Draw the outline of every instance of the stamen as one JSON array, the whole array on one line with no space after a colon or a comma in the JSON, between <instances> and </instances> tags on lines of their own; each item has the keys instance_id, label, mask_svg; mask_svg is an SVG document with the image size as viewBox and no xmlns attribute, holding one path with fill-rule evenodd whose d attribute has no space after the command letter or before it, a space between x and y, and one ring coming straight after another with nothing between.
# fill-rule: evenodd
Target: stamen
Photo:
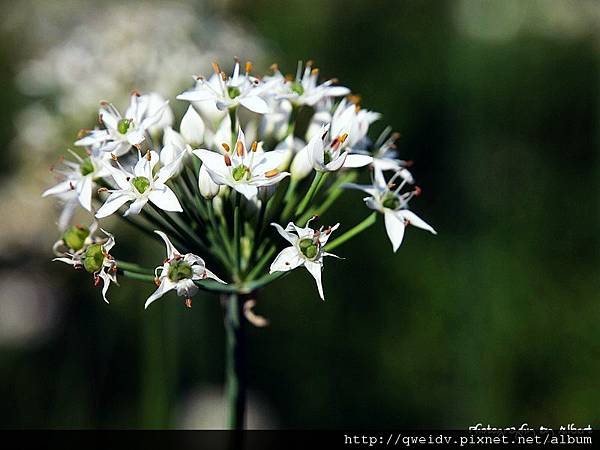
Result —
<instances>
[{"instance_id":1,"label":"stamen","mask_svg":"<svg viewBox=\"0 0 600 450\"><path fill-rule=\"evenodd\" d=\"M245 70L246 74L249 74L251 72L252 68L252 63L249 61L247 61L245 66Z\"/></svg>"},{"instance_id":2,"label":"stamen","mask_svg":"<svg viewBox=\"0 0 600 450\"><path fill-rule=\"evenodd\" d=\"M228 165L228 167L232 165L232 163L231 159L228 154L225 154L224 156L224 160L227 167Z\"/></svg>"},{"instance_id":3,"label":"stamen","mask_svg":"<svg viewBox=\"0 0 600 450\"><path fill-rule=\"evenodd\" d=\"M77 138L80 139L82 138L91 132L91 129L85 128L83 128L79 130L77 134Z\"/></svg>"},{"instance_id":4,"label":"stamen","mask_svg":"<svg viewBox=\"0 0 600 450\"><path fill-rule=\"evenodd\" d=\"M213 62L212 65L213 71L214 69L215 74L219 75L221 72L219 65L215 62Z\"/></svg>"},{"instance_id":5,"label":"stamen","mask_svg":"<svg viewBox=\"0 0 600 450\"><path fill-rule=\"evenodd\" d=\"M252 152L256 152L258 143L256 142L258 141L254 141L251 146L251 150Z\"/></svg>"},{"instance_id":6,"label":"stamen","mask_svg":"<svg viewBox=\"0 0 600 450\"><path fill-rule=\"evenodd\" d=\"M344 134L340 135L339 139L340 143L344 143L348 136L348 133L342 133Z\"/></svg>"},{"instance_id":7,"label":"stamen","mask_svg":"<svg viewBox=\"0 0 600 450\"><path fill-rule=\"evenodd\" d=\"M237 151L237 155L241 157L244 155L244 146L241 141L237 141L236 146Z\"/></svg>"},{"instance_id":8,"label":"stamen","mask_svg":"<svg viewBox=\"0 0 600 450\"><path fill-rule=\"evenodd\" d=\"M264 174L267 178L271 178L279 174L280 173L278 169L273 169L268 171Z\"/></svg>"},{"instance_id":9,"label":"stamen","mask_svg":"<svg viewBox=\"0 0 600 450\"><path fill-rule=\"evenodd\" d=\"M113 153L110 154L112 160L115 161L119 160L118 159L117 155L116 155Z\"/></svg>"},{"instance_id":10,"label":"stamen","mask_svg":"<svg viewBox=\"0 0 600 450\"><path fill-rule=\"evenodd\" d=\"M422 191L422 190L419 186L415 186L414 195L417 196L421 195Z\"/></svg>"},{"instance_id":11,"label":"stamen","mask_svg":"<svg viewBox=\"0 0 600 450\"><path fill-rule=\"evenodd\" d=\"M136 89L132 90L130 95L133 96L139 97L141 96L140 92Z\"/></svg>"},{"instance_id":12,"label":"stamen","mask_svg":"<svg viewBox=\"0 0 600 450\"><path fill-rule=\"evenodd\" d=\"M106 187L102 187L98 189L97 192L98 193L108 192L108 189Z\"/></svg>"},{"instance_id":13,"label":"stamen","mask_svg":"<svg viewBox=\"0 0 600 450\"><path fill-rule=\"evenodd\" d=\"M223 143L221 144L225 151L228 153L230 152L230 147L227 143Z\"/></svg>"},{"instance_id":14,"label":"stamen","mask_svg":"<svg viewBox=\"0 0 600 450\"><path fill-rule=\"evenodd\" d=\"M315 68L311 70L311 75L316 76L319 74L319 69L317 68Z\"/></svg>"},{"instance_id":15,"label":"stamen","mask_svg":"<svg viewBox=\"0 0 600 450\"><path fill-rule=\"evenodd\" d=\"M161 282L159 278L157 277L155 277L153 281L154 281L154 284L158 287L160 286Z\"/></svg>"},{"instance_id":16,"label":"stamen","mask_svg":"<svg viewBox=\"0 0 600 450\"><path fill-rule=\"evenodd\" d=\"M279 67L277 63L273 63L270 67L270 71L271 69L274 73L279 71Z\"/></svg>"},{"instance_id":17,"label":"stamen","mask_svg":"<svg viewBox=\"0 0 600 450\"><path fill-rule=\"evenodd\" d=\"M185 300L185 304L186 308L191 309L192 307L192 299L190 298L186 298Z\"/></svg>"},{"instance_id":18,"label":"stamen","mask_svg":"<svg viewBox=\"0 0 600 450\"><path fill-rule=\"evenodd\" d=\"M149 151L147 151L146 155L145 155L147 160L150 161L151 161L151 152Z\"/></svg>"}]
</instances>

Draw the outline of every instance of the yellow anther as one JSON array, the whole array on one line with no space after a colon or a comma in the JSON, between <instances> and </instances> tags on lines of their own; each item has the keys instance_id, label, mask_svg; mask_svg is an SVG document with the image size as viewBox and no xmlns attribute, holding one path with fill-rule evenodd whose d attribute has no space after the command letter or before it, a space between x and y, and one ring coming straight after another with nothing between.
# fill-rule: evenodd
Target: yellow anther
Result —
<instances>
[{"instance_id":1,"label":"yellow anther","mask_svg":"<svg viewBox=\"0 0 600 450\"><path fill-rule=\"evenodd\" d=\"M227 143L223 143L221 144L222 146L226 152L230 152L230 147Z\"/></svg>"},{"instance_id":2,"label":"yellow anther","mask_svg":"<svg viewBox=\"0 0 600 450\"><path fill-rule=\"evenodd\" d=\"M280 173L278 169L273 169L271 170L266 172L265 175L268 178L274 177Z\"/></svg>"},{"instance_id":3,"label":"yellow anther","mask_svg":"<svg viewBox=\"0 0 600 450\"><path fill-rule=\"evenodd\" d=\"M237 141L236 145L236 149L237 155L241 157L244 153L244 147L242 143L243 142Z\"/></svg>"}]
</instances>

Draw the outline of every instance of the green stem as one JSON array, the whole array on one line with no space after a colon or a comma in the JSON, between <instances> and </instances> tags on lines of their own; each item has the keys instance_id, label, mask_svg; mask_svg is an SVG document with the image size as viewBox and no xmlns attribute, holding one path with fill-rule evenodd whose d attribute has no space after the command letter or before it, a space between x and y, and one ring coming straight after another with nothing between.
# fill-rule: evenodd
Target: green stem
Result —
<instances>
[{"instance_id":1,"label":"green stem","mask_svg":"<svg viewBox=\"0 0 600 450\"><path fill-rule=\"evenodd\" d=\"M240 194L236 192L235 193L234 223L234 254L236 274L236 278L240 279L239 278L240 273L241 269L241 236L240 213Z\"/></svg>"},{"instance_id":2,"label":"green stem","mask_svg":"<svg viewBox=\"0 0 600 450\"><path fill-rule=\"evenodd\" d=\"M332 184L325 199L316 209L316 214L321 216L328 210L344 191L341 187L344 183L352 182L356 177L356 172L351 172L340 177ZM298 225L305 226L306 222L313 216L312 211L306 211L297 222Z\"/></svg>"},{"instance_id":3,"label":"green stem","mask_svg":"<svg viewBox=\"0 0 600 450\"><path fill-rule=\"evenodd\" d=\"M138 273L145 274L154 274L153 270L149 268L143 267L137 264L121 260L116 260L117 267L121 269Z\"/></svg>"},{"instance_id":4,"label":"green stem","mask_svg":"<svg viewBox=\"0 0 600 450\"><path fill-rule=\"evenodd\" d=\"M377 212L374 212L366 218L361 222L334 240L330 242L324 246L324 250L330 251L349 240L358 234L371 226L375 223L377 216Z\"/></svg>"},{"instance_id":5,"label":"green stem","mask_svg":"<svg viewBox=\"0 0 600 450\"><path fill-rule=\"evenodd\" d=\"M224 299L225 303L226 361L226 387L228 407L228 428L234 430L244 430L244 425L246 398L245 342L244 336L245 320L243 314L243 303L239 293L234 292L226 295Z\"/></svg>"},{"instance_id":6,"label":"green stem","mask_svg":"<svg viewBox=\"0 0 600 450\"><path fill-rule=\"evenodd\" d=\"M307 193L298 207L294 216L298 217L302 215L306 209L310 204L314 198L327 175L327 172L317 172L311 184Z\"/></svg>"}]
</instances>

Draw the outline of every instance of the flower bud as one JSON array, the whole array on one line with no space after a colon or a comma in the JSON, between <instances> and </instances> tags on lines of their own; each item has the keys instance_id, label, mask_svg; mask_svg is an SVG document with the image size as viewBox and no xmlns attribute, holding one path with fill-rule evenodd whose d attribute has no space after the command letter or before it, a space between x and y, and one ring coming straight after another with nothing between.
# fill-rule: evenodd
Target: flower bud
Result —
<instances>
[{"instance_id":1,"label":"flower bud","mask_svg":"<svg viewBox=\"0 0 600 450\"><path fill-rule=\"evenodd\" d=\"M213 181L204 165L202 165L200 169L199 175L198 182L199 189L202 196L207 199L211 199L217 195L219 191L219 186Z\"/></svg>"},{"instance_id":2,"label":"flower bud","mask_svg":"<svg viewBox=\"0 0 600 450\"><path fill-rule=\"evenodd\" d=\"M199 145L203 142L204 138L205 126L204 122L200 116L190 104L187 110L181 121L180 128L180 132L186 142L193 146Z\"/></svg>"},{"instance_id":3,"label":"flower bud","mask_svg":"<svg viewBox=\"0 0 600 450\"><path fill-rule=\"evenodd\" d=\"M308 153L308 146L307 146L297 153L292 162L290 166L290 170L291 176L293 180L301 180L310 174L313 170L313 166L310 160Z\"/></svg>"}]
</instances>

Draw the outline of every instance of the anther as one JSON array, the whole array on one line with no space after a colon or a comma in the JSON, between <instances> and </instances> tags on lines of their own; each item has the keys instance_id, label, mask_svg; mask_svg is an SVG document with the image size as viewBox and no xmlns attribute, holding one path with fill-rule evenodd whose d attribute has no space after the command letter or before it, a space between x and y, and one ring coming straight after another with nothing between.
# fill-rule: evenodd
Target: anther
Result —
<instances>
[{"instance_id":1,"label":"anther","mask_svg":"<svg viewBox=\"0 0 600 450\"><path fill-rule=\"evenodd\" d=\"M249 61L247 61L245 65L245 70L246 74L249 74L251 72L252 68L252 63Z\"/></svg>"},{"instance_id":2,"label":"anther","mask_svg":"<svg viewBox=\"0 0 600 450\"><path fill-rule=\"evenodd\" d=\"M417 196L421 195L422 191L422 190L419 186L415 186L414 193L415 196Z\"/></svg>"},{"instance_id":3,"label":"anther","mask_svg":"<svg viewBox=\"0 0 600 450\"><path fill-rule=\"evenodd\" d=\"M77 138L80 139L87 135L92 130L85 128L83 128L79 130L77 134Z\"/></svg>"},{"instance_id":4,"label":"anther","mask_svg":"<svg viewBox=\"0 0 600 450\"><path fill-rule=\"evenodd\" d=\"M228 153L230 152L230 147L227 143L223 143L221 144L225 151Z\"/></svg>"},{"instance_id":5,"label":"anther","mask_svg":"<svg viewBox=\"0 0 600 450\"><path fill-rule=\"evenodd\" d=\"M279 71L279 67L277 63L273 63L270 67L270 70L274 71L272 72L277 72Z\"/></svg>"},{"instance_id":6,"label":"anther","mask_svg":"<svg viewBox=\"0 0 600 450\"><path fill-rule=\"evenodd\" d=\"M242 156L244 155L244 147L241 141L237 141L236 146L237 155L241 157Z\"/></svg>"},{"instance_id":7,"label":"anther","mask_svg":"<svg viewBox=\"0 0 600 450\"><path fill-rule=\"evenodd\" d=\"M158 287L159 287L161 283L159 278L157 277L155 277L153 281L154 281L154 284Z\"/></svg>"},{"instance_id":8,"label":"anther","mask_svg":"<svg viewBox=\"0 0 600 450\"><path fill-rule=\"evenodd\" d=\"M252 152L256 152L258 143L256 142L258 141L254 141L251 146L251 150Z\"/></svg>"},{"instance_id":9,"label":"anther","mask_svg":"<svg viewBox=\"0 0 600 450\"><path fill-rule=\"evenodd\" d=\"M105 187L102 187L97 190L98 193L106 192L109 190Z\"/></svg>"},{"instance_id":10,"label":"anther","mask_svg":"<svg viewBox=\"0 0 600 450\"><path fill-rule=\"evenodd\" d=\"M185 304L186 308L190 309L191 307L192 309L192 299L190 298L186 298L185 300Z\"/></svg>"},{"instance_id":11,"label":"anther","mask_svg":"<svg viewBox=\"0 0 600 450\"><path fill-rule=\"evenodd\" d=\"M112 160L115 161L119 160L118 159L117 155L116 155L113 153L110 154Z\"/></svg>"},{"instance_id":12,"label":"anther","mask_svg":"<svg viewBox=\"0 0 600 450\"><path fill-rule=\"evenodd\" d=\"M137 89L133 89L135 90L132 90L130 95L133 96L140 97L141 95L141 94Z\"/></svg>"},{"instance_id":13,"label":"anther","mask_svg":"<svg viewBox=\"0 0 600 450\"><path fill-rule=\"evenodd\" d=\"M224 159L226 166L231 166L232 164L231 158L230 158L228 154L225 154L224 157Z\"/></svg>"},{"instance_id":14,"label":"anther","mask_svg":"<svg viewBox=\"0 0 600 450\"><path fill-rule=\"evenodd\" d=\"M339 139L340 143L344 143L348 136L348 133L343 133L343 134L339 136Z\"/></svg>"},{"instance_id":15,"label":"anther","mask_svg":"<svg viewBox=\"0 0 600 450\"><path fill-rule=\"evenodd\" d=\"M319 74L319 69L317 68L315 68L311 70L311 75L315 76Z\"/></svg>"},{"instance_id":16,"label":"anther","mask_svg":"<svg viewBox=\"0 0 600 450\"><path fill-rule=\"evenodd\" d=\"M149 151L147 151L146 155L145 155L147 160L150 161L151 161L151 152Z\"/></svg>"},{"instance_id":17,"label":"anther","mask_svg":"<svg viewBox=\"0 0 600 450\"><path fill-rule=\"evenodd\" d=\"M219 65L215 62L213 62L212 65L213 71L214 69L215 74L219 75L221 71Z\"/></svg>"},{"instance_id":18,"label":"anther","mask_svg":"<svg viewBox=\"0 0 600 450\"><path fill-rule=\"evenodd\" d=\"M265 175L267 178L271 178L279 174L280 173L278 169L273 169L266 172L265 171Z\"/></svg>"}]
</instances>

